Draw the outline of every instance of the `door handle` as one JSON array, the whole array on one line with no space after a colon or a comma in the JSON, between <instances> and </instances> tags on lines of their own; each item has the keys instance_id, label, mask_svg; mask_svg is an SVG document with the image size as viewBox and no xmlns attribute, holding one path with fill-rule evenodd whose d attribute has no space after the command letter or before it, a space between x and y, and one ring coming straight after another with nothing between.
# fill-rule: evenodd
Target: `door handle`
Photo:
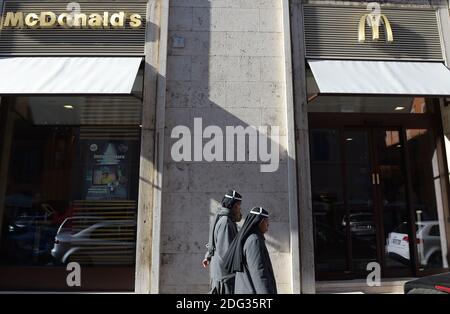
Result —
<instances>
[{"instance_id":1,"label":"door handle","mask_svg":"<svg viewBox=\"0 0 450 314\"><path fill-rule=\"evenodd\" d=\"M380 175L377 173L376 175L377 185L380 185Z\"/></svg>"},{"instance_id":2,"label":"door handle","mask_svg":"<svg viewBox=\"0 0 450 314\"><path fill-rule=\"evenodd\" d=\"M372 184L375 185L376 185L376 180L375 173L372 173Z\"/></svg>"}]
</instances>

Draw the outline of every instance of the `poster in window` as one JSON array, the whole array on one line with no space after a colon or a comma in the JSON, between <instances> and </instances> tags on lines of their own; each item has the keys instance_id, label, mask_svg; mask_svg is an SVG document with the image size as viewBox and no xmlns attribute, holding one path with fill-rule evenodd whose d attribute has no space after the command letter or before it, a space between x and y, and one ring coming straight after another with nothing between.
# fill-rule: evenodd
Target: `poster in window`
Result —
<instances>
[{"instance_id":1,"label":"poster in window","mask_svg":"<svg viewBox=\"0 0 450 314\"><path fill-rule=\"evenodd\" d=\"M95 140L91 141L85 141L87 158L83 168L85 173L84 178L84 199L89 200L112 200L129 199L130 187L130 166L133 150L133 143L131 142L116 140Z\"/></svg>"}]
</instances>

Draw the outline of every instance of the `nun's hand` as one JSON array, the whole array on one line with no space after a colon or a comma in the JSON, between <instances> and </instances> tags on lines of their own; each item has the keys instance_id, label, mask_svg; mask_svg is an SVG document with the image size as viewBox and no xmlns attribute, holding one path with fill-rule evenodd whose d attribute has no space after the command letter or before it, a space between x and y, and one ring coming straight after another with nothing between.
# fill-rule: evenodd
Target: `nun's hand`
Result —
<instances>
[{"instance_id":1,"label":"nun's hand","mask_svg":"<svg viewBox=\"0 0 450 314\"><path fill-rule=\"evenodd\" d=\"M208 259L204 259L202 262L203 267L206 268L208 267L209 263L210 263Z\"/></svg>"}]
</instances>

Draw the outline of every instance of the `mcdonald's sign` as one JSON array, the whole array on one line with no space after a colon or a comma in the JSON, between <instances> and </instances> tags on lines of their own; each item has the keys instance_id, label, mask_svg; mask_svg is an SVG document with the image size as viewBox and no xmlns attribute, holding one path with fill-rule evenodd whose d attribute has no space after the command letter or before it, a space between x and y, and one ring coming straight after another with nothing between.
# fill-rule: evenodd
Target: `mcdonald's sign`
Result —
<instances>
[{"instance_id":1,"label":"mcdonald's sign","mask_svg":"<svg viewBox=\"0 0 450 314\"><path fill-rule=\"evenodd\" d=\"M391 44L394 40L391 24L386 16L382 14L375 14L367 13L369 14L364 14L361 18L359 22L358 37L358 41L362 43L365 42L365 27L367 22L372 30L372 40L376 42L379 38L379 27L382 21L384 25L386 34L386 41Z\"/></svg>"}]
</instances>

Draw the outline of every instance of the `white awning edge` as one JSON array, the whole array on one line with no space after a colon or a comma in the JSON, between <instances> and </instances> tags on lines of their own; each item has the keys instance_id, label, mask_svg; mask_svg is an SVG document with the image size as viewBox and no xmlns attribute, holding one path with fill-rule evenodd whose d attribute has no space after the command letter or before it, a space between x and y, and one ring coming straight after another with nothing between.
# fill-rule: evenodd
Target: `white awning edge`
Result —
<instances>
[{"instance_id":1,"label":"white awning edge","mask_svg":"<svg viewBox=\"0 0 450 314\"><path fill-rule=\"evenodd\" d=\"M0 58L0 95L47 94L131 94L142 58L138 57L12 57L10 58Z\"/></svg>"},{"instance_id":2,"label":"white awning edge","mask_svg":"<svg viewBox=\"0 0 450 314\"><path fill-rule=\"evenodd\" d=\"M327 60L307 60L319 88L321 94L370 94L444 96L450 95L450 71L444 64L437 62L413 62L379 61Z\"/></svg>"}]
</instances>

